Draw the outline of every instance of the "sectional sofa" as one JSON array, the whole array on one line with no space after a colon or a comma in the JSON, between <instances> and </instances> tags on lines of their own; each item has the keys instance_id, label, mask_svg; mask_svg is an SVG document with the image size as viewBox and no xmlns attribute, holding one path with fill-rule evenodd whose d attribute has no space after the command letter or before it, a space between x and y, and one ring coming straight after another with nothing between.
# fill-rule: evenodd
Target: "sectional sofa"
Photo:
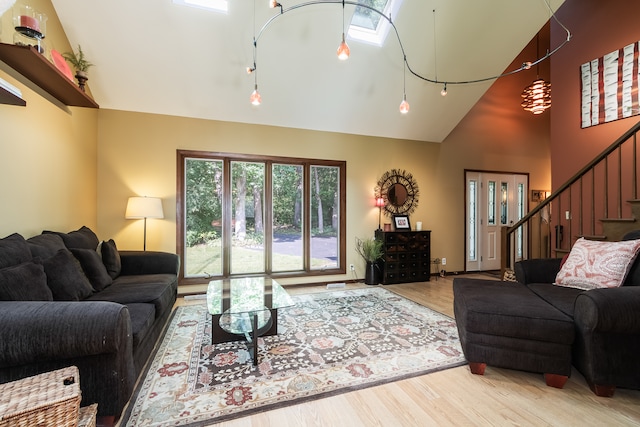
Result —
<instances>
[{"instance_id":1,"label":"sectional sofa","mask_svg":"<svg viewBox=\"0 0 640 427\"><path fill-rule=\"evenodd\" d=\"M565 259L535 259L518 262L515 266L516 282L508 282L461 278L454 280L454 310L463 349L473 373L483 374L485 365L543 373L548 385L561 388L574 367L583 375L593 392L599 396L612 397L616 387L640 389L640 364L637 359L640 352L640 261L638 257L640 230L626 234L622 242L589 242L579 239Z\"/></svg>"},{"instance_id":2,"label":"sectional sofa","mask_svg":"<svg viewBox=\"0 0 640 427\"><path fill-rule=\"evenodd\" d=\"M117 418L132 394L135 383L165 326L177 297L177 279L179 259L175 254L156 252L118 251L114 240L100 242L94 232L85 226L70 233L46 231L28 239L15 233L0 240L0 384L71 365L78 366L83 406L98 402L98 414Z\"/></svg>"}]
</instances>

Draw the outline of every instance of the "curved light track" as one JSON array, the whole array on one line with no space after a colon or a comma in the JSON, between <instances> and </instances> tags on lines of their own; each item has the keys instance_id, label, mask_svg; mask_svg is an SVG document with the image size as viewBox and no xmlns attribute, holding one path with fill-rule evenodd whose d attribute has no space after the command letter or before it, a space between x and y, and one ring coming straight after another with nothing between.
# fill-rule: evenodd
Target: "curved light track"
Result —
<instances>
[{"instance_id":1,"label":"curved light track","mask_svg":"<svg viewBox=\"0 0 640 427\"><path fill-rule=\"evenodd\" d=\"M548 0L544 1L550 12L552 18L566 31L567 35L566 39L551 51L547 51L545 55L532 62L523 63L519 68L497 75L493 76L469 80L454 81L434 79L421 75L412 69L407 59L406 53L397 28L391 18L373 7L353 1L343 0L313 0L286 8L279 3L275 5L280 8L280 12L268 19L254 38L254 62L252 71L257 69L256 61L257 59L257 45L260 38L266 29L277 19L294 10L309 6L332 4L351 5L368 9L376 13L389 22L395 33L402 52L404 63L412 75L427 82L437 84L452 85L459 85L479 83L494 80L520 72L529 69L547 59L559 50L570 41L572 35L568 29L558 20L549 3Z\"/></svg>"}]
</instances>

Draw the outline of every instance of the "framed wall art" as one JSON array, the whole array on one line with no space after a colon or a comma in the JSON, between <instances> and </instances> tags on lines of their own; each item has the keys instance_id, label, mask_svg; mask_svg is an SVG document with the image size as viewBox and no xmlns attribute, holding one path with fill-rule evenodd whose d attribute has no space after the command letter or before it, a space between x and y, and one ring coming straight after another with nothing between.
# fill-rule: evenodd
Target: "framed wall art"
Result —
<instances>
[{"instance_id":1,"label":"framed wall art","mask_svg":"<svg viewBox=\"0 0 640 427\"><path fill-rule=\"evenodd\" d=\"M584 128L633 116L640 114L640 107L638 89L638 84L640 71L639 62L639 54L640 42L634 42L622 48L609 53L601 57L582 64L580 69L581 83L581 127Z\"/></svg>"}]
</instances>

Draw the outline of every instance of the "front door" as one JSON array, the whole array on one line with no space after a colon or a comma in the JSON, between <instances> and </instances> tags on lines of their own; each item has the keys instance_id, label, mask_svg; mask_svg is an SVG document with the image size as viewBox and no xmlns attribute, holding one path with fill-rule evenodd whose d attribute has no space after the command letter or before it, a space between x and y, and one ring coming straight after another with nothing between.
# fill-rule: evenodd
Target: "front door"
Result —
<instances>
[{"instance_id":1,"label":"front door","mask_svg":"<svg viewBox=\"0 0 640 427\"><path fill-rule=\"evenodd\" d=\"M466 191L465 217L466 231L466 246L465 271L484 271L500 269L501 233L501 227L512 225L524 216L527 208L526 202L528 175L522 174L510 174L476 171L465 171ZM526 232L521 228L516 235L516 258L522 258L526 245Z\"/></svg>"}]
</instances>

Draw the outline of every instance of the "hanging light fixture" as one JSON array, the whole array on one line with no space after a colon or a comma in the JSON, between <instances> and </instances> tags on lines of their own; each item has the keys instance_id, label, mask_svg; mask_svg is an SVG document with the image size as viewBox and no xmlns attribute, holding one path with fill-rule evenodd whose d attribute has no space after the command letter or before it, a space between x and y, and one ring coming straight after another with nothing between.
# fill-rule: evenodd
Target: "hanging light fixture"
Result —
<instances>
[{"instance_id":1,"label":"hanging light fixture","mask_svg":"<svg viewBox=\"0 0 640 427\"><path fill-rule=\"evenodd\" d=\"M250 96L250 100L251 104L255 106L259 106L261 103L261 96L259 92L258 91L258 87L256 82L254 90Z\"/></svg>"},{"instance_id":2,"label":"hanging light fixture","mask_svg":"<svg viewBox=\"0 0 640 427\"><path fill-rule=\"evenodd\" d=\"M539 60L536 65L537 69L537 79L524 89L521 95L523 99L521 105L525 111L529 111L536 115L543 113L547 109L551 107L551 83L539 78ZM536 55L539 55L539 33L536 40ZM524 69L530 69L532 64L528 62L522 65Z\"/></svg>"},{"instance_id":3,"label":"hanging light fixture","mask_svg":"<svg viewBox=\"0 0 640 427\"><path fill-rule=\"evenodd\" d=\"M405 114L409 113L410 107L410 106L406 99L406 55L404 58L403 64L404 68L403 77L403 99L401 103L400 104L399 109L400 113Z\"/></svg>"},{"instance_id":4,"label":"hanging light fixture","mask_svg":"<svg viewBox=\"0 0 640 427\"><path fill-rule=\"evenodd\" d=\"M408 62L404 47L398 31L390 16L372 6L367 5L359 0L308 0L286 8L276 0L268 0L269 8L280 8L279 13L268 19L256 35L256 29L255 25L256 13L255 8L256 0L254 0L254 61L253 66L246 67L246 72L254 75L254 90L249 98L253 105L261 105L261 99L257 83L257 42L269 26L279 18L292 11L305 7L319 5L325 5L329 3L338 5L342 3L343 10L342 19L342 39L336 54L340 60L347 60L350 55L350 49L346 42L345 31L345 4L361 7L379 15L381 19L386 20L394 31L403 54L405 79L407 68L414 77L430 83L444 85L440 93L443 97L447 95L447 85L467 85L491 81L529 69L534 65L538 65L542 61L547 59L571 40L571 32L558 20L549 4L545 2L552 18L563 28L568 37L552 50L547 50L547 54L533 62L524 62L520 68L497 75L466 80L455 81L438 79L437 70L435 10L433 15L434 19L434 63L436 71L435 78L430 78L415 71ZM538 78L523 91L522 95L524 99L521 105L526 110L538 115L549 108L551 103L550 94L550 83ZM406 86L399 109L404 114L408 113L410 108L406 98Z\"/></svg>"},{"instance_id":5,"label":"hanging light fixture","mask_svg":"<svg viewBox=\"0 0 640 427\"><path fill-rule=\"evenodd\" d=\"M350 54L350 50L345 40L344 23L344 9L345 5L343 0L342 4L343 6L342 27L343 27L342 36L342 40L337 50L337 55L339 59L344 61L348 59Z\"/></svg>"},{"instance_id":6,"label":"hanging light fixture","mask_svg":"<svg viewBox=\"0 0 640 427\"><path fill-rule=\"evenodd\" d=\"M551 106L551 84L542 79L537 79L530 85L525 88L521 95L524 99L521 105L526 111L529 111L536 115L542 113Z\"/></svg>"}]
</instances>

